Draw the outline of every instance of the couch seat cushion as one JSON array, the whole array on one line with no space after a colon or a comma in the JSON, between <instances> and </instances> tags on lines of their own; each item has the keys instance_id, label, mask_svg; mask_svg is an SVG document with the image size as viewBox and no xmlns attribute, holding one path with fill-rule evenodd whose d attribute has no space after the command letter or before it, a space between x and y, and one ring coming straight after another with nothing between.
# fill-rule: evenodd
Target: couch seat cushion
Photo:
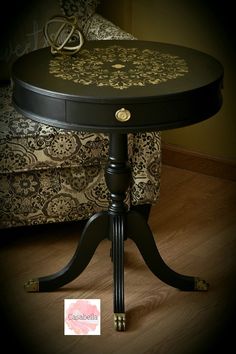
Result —
<instances>
[{"instance_id":1,"label":"couch seat cushion","mask_svg":"<svg viewBox=\"0 0 236 354\"><path fill-rule=\"evenodd\" d=\"M98 134L83 132L79 132L60 129L32 121L32 120L24 117L15 111L11 104L11 87L0 87L0 107L1 111L0 118L0 173L21 172L46 169L86 167L102 166L106 163L108 148L108 137L103 134Z\"/></svg>"}]
</instances>

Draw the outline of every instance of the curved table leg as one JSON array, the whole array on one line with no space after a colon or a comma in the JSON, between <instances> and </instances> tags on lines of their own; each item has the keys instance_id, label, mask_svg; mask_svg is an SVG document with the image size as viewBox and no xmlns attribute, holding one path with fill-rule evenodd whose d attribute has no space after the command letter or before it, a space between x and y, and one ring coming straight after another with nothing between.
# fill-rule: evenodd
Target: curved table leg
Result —
<instances>
[{"instance_id":1,"label":"curved table leg","mask_svg":"<svg viewBox=\"0 0 236 354\"><path fill-rule=\"evenodd\" d=\"M117 331L125 331L125 317L124 294L124 230L125 224L124 215L120 215L116 215L110 216L110 219L112 231L112 250L113 266L114 272L113 270L114 277L113 275L114 283L114 326Z\"/></svg>"},{"instance_id":2,"label":"curved table leg","mask_svg":"<svg viewBox=\"0 0 236 354\"><path fill-rule=\"evenodd\" d=\"M90 218L86 225L84 229L76 251L75 251L74 255L67 265L61 270L51 275L29 280L25 285L25 290L28 292L36 292L51 291L56 289L70 282L80 275L89 263L97 247L102 240L108 237L109 231L109 217L107 212L102 212L96 214Z\"/></svg>"},{"instance_id":3,"label":"curved table leg","mask_svg":"<svg viewBox=\"0 0 236 354\"><path fill-rule=\"evenodd\" d=\"M128 162L127 134L114 133L110 134L109 159L105 173L105 176L108 189L110 192L110 202L108 210L108 213L110 217L110 240L112 241L111 258L113 262L114 296L114 326L117 331L125 331L125 317L124 294L124 241L126 238L126 222L127 208L125 201L126 194L131 182L131 169Z\"/></svg>"},{"instance_id":4,"label":"curved table leg","mask_svg":"<svg viewBox=\"0 0 236 354\"><path fill-rule=\"evenodd\" d=\"M146 263L150 270L161 280L167 284L185 291L191 291L195 290L200 291L204 291L208 290L208 285L206 281L197 277L189 276L180 274L174 271L165 263L160 254L158 250L154 239L151 231L144 218L137 212L132 211L127 214L128 235L136 244Z\"/></svg>"}]
</instances>

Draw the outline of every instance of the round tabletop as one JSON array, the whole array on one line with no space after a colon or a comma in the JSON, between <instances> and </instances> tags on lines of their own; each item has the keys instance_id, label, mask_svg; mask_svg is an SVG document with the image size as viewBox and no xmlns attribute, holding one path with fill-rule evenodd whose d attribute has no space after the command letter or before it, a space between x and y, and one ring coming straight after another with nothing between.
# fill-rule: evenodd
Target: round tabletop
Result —
<instances>
[{"instance_id":1,"label":"round tabletop","mask_svg":"<svg viewBox=\"0 0 236 354\"><path fill-rule=\"evenodd\" d=\"M14 64L12 70L13 94L13 103L17 110L25 116L50 125L75 130L110 132L129 132L159 130L169 129L189 125L208 118L216 114L222 104L222 97L221 93L223 78L223 67L215 58L199 51L185 47L171 44L146 41L102 40L86 42L80 51L72 56L58 55L52 55L49 47L34 51L19 58Z\"/></svg>"}]
</instances>

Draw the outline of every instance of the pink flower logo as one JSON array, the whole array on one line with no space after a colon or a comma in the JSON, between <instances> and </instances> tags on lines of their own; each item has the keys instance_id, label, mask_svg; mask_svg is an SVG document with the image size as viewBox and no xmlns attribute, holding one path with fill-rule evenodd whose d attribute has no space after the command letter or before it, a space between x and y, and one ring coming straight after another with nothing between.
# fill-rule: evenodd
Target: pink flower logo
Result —
<instances>
[{"instance_id":1,"label":"pink flower logo","mask_svg":"<svg viewBox=\"0 0 236 354\"><path fill-rule=\"evenodd\" d=\"M64 299L65 319L65 335L100 335L100 299Z\"/></svg>"}]
</instances>

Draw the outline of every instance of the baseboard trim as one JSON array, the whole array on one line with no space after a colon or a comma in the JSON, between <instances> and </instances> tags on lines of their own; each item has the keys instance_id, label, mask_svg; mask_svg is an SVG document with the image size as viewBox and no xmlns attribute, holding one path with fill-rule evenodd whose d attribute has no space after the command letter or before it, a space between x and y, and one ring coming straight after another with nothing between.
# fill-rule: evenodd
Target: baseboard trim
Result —
<instances>
[{"instance_id":1,"label":"baseboard trim","mask_svg":"<svg viewBox=\"0 0 236 354\"><path fill-rule=\"evenodd\" d=\"M204 174L222 178L231 180L236 181L236 162L219 158L214 157L200 153L191 151L169 144L162 143L162 163L168 165L180 168L185 169Z\"/></svg>"}]
</instances>

